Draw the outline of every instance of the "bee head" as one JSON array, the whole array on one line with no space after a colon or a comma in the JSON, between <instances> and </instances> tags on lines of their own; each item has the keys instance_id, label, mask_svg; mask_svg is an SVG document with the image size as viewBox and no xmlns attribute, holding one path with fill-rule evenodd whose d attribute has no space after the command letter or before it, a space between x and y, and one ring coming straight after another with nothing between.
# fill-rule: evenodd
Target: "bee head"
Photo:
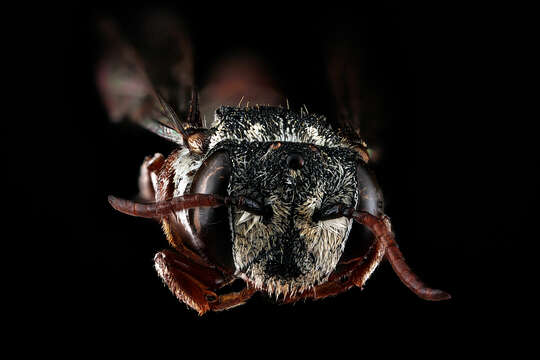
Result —
<instances>
[{"instance_id":1,"label":"bee head","mask_svg":"<svg viewBox=\"0 0 540 360\"><path fill-rule=\"evenodd\" d=\"M228 192L233 196L241 196L253 201L253 210L232 207L230 219L233 236L233 257L237 272L256 287L274 293L300 292L325 281L335 268L343 252L352 223L350 219L343 217L333 218L324 215L337 204L355 208L358 198L356 169L359 156L349 149L322 147L306 144L280 142L262 143L251 143L237 145L231 148L232 174Z\"/></svg>"}]
</instances>

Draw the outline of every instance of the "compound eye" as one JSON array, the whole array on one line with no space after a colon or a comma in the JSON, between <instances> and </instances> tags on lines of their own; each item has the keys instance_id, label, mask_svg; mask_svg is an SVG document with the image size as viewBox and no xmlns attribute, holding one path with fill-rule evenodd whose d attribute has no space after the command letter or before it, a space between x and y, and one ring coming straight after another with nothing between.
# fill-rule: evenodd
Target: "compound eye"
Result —
<instances>
[{"instance_id":1,"label":"compound eye","mask_svg":"<svg viewBox=\"0 0 540 360\"><path fill-rule=\"evenodd\" d=\"M356 210L368 212L375 216L379 216L383 211L383 198L382 193L374 175L370 169L364 163L359 163L357 166L357 170L356 174L357 178L357 190L358 198Z\"/></svg>"},{"instance_id":2,"label":"compound eye","mask_svg":"<svg viewBox=\"0 0 540 360\"><path fill-rule=\"evenodd\" d=\"M189 210L189 219L191 226L195 233L197 239L194 245L198 251L204 253L209 259L225 268L234 270L234 263L232 257L232 237L229 224L228 207L219 207L217 208L197 208ZM231 165L228 153L225 151L218 151L205 160L198 170L193 179L191 187L190 193L213 194L227 197L231 171Z\"/></svg>"},{"instance_id":3,"label":"compound eye","mask_svg":"<svg viewBox=\"0 0 540 360\"><path fill-rule=\"evenodd\" d=\"M379 216L383 211L383 197L375 177L366 163L358 162L356 174L357 180L357 199L356 211L365 211L375 216ZM374 236L368 228L361 223L353 222L344 251L339 261L345 263L357 259L361 259L366 256L372 247L375 240Z\"/></svg>"}]
</instances>

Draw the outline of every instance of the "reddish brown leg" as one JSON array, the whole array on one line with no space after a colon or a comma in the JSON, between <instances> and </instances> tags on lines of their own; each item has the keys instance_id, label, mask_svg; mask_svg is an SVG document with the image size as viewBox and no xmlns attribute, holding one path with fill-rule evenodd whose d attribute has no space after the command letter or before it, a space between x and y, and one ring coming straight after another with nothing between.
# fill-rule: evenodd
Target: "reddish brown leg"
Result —
<instances>
[{"instance_id":1,"label":"reddish brown leg","mask_svg":"<svg viewBox=\"0 0 540 360\"><path fill-rule=\"evenodd\" d=\"M219 295L217 301L210 304L211 311L218 311L225 310L244 304L248 299L252 297L256 290L253 288L246 286L244 289L238 292L233 292L221 295Z\"/></svg>"},{"instance_id":2,"label":"reddish brown leg","mask_svg":"<svg viewBox=\"0 0 540 360\"><path fill-rule=\"evenodd\" d=\"M219 295L214 292L231 281L233 277L228 275L224 275L221 271L188 253L184 254L170 250L164 250L161 252L157 253L154 259L155 265L157 272L177 298L195 310L201 315L210 310L216 311L230 308L244 303L255 291L247 288L239 292Z\"/></svg>"},{"instance_id":3,"label":"reddish brown leg","mask_svg":"<svg viewBox=\"0 0 540 360\"><path fill-rule=\"evenodd\" d=\"M389 261L393 269L403 283L418 296L426 300L437 301L450 299L451 295L441 290L430 288L415 274L407 264L395 240L394 235L391 230L390 220L385 216L378 218L366 212L354 212L353 216L355 220L367 226L374 234L379 242L383 243L386 249L386 257Z\"/></svg>"},{"instance_id":4,"label":"reddish brown leg","mask_svg":"<svg viewBox=\"0 0 540 360\"><path fill-rule=\"evenodd\" d=\"M156 184L157 176L157 172L162 166L165 160L164 156L160 153L156 153L153 157L146 157L140 169L139 182L139 198L143 201L155 201L155 194L157 186Z\"/></svg>"}]
</instances>

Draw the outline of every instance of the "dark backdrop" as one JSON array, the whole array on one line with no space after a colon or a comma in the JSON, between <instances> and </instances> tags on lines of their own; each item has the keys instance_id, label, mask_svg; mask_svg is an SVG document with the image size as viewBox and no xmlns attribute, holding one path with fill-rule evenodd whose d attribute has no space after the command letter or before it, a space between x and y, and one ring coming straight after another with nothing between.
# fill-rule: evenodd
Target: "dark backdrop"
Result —
<instances>
[{"instance_id":1,"label":"dark backdrop","mask_svg":"<svg viewBox=\"0 0 540 360\"><path fill-rule=\"evenodd\" d=\"M454 298L448 302L433 303L420 300L401 284L387 262L382 263L362 291L358 288L332 298L289 305L276 305L262 296L255 296L245 305L222 313L210 313L200 318L172 295L155 273L152 260L155 253L168 246L158 223L126 216L112 210L105 199L109 193L128 198L136 194L139 167L144 156L158 152L168 154L174 147L165 141L128 123L114 124L109 122L95 86L93 68L99 56L99 42L95 32L95 20L102 15L112 16L128 31L137 26L137 16L148 8L131 5L127 7L81 7L68 14L70 27L65 46L69 55L65 68L69 83L70 131L78 149L75 155L65 154L71 172L78 180L75 185L67 184L66 198L75 191L83 202L67 229L77 247L78 264L72 273L77 279L70 311L82 331L97 326L108 334L165 330L185 343L194 338L249 338L270 329L275 341L294 338L296 334L309 334L314 341L331 341L333 347L349 346L370 335L397 337L413 335L421 342L427 339L452 339L459 344L468 338L463 333L484 324L486 289L495 289L501 279L494 279L481 260L496 246L513 247L504 241L512 231L510 227L487 215L496 186L478 175L491 163L487 150L475 148L481 117L471 104L471 89L474 85L475 45L465 27L467 9L454 9L384 6L370 6L314 9L260 4L246 8L178 5L168 8L185 18L190 26L196 51L196 73L201 80L214 60L231 49L246 46L272 64L291 104L306 104L312 112L331 113L333 105L324 72L320 43L336 29L345 29L353 45L364 50L367 88L375 94L381 106L376 119L384 123L377 140L384 152L383 162L377 164L377 173L400 246L410 265L427 283L450 292ZM99 342L103 331L89 332L90 339Z\"/></svg>"}]
</instances>

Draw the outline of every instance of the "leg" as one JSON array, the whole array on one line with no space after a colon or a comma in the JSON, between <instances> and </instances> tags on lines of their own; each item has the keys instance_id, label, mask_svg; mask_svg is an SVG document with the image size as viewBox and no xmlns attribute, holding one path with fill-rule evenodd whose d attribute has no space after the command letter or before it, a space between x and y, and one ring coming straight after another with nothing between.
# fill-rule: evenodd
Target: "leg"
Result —
<instances>
[{"instance_id":1,"label":"leg","mask_svg":"<svg viewBox=\"0 0 540 360\"><path fill-rule=\"evenodd\" d=\"M155 201L156 185L157 176L157 172L162 166L165 160L164 156L160 153L156 153L153 157L146 157L140 169L139 181L139 198L144 201Z\"/></svg>"},{"instance_id":2,"label":"leg","mask_svg":"<svg viewBox=\"0 0 540 360\"><path fill-rule=\"evenodd\" d=\"M255 289L246 288L240 292L221 295L216 294L217 290L233 280L232 275L226 275L216 268L208 264L203 260L192 253L188 253L184 254L170 250L164 250L161 252L157 253L154 259L157 272L177 298L195 310L201 315L210 310L216 311L223 310L239 305L243 303L253 295Z\"/></svg>"}]
</instances>

